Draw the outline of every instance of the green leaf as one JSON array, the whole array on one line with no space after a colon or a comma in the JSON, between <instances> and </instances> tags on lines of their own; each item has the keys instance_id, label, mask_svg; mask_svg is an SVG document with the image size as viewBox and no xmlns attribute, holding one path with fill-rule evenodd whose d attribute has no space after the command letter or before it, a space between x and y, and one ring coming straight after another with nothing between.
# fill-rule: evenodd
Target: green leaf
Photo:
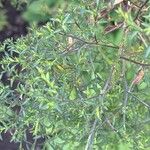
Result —
<instances>
[{"instance_id":1,"label":"green leaf","mask_svg":"<svg viewBox=\"0 0 150 150\"><path fill-rule=\"evenodd\" d=\"M69 98L71 100L73 100L77 98L77 92L75 87L73 87L70 93Z\"/></svg>"},{"instance_id":2,"label":"green leaf","mask_svg":"<svg viewBox=\"0 0 150 150\"><path fill-rule=\"evenodd\" d=\"M150 46L149 46L146 51L145 56L146 59L149 55L150 53Z\"/></svg>"},{"instance_id":3,"label":"green leaf","mask_svg":"<svg viewBox=\"0 0 150 150\"><path fill-rule=\"evenodd\" d=\"M94 89L87 87L88 88L84 91L83 91L87 96L88 98L94 96L96 93Z\"/></svg>"},{"instance_id":4,"label":"green leaf","mask_svg":"<svg viewBox=\"0 0 150 150\"><path fill-rule=\"evenodd\" d=\"M54 150L54 149L51 144L50 145L47 141L44 145L45 150Z\"/></svg>"},{"instance_id":5,"label":"green leaf","mask_svg":"<svg viewBox=\"0 0 150 150\"><path fill-rule=\"evenodd\" d=\"M121 143L120 145L119 143L118 149L121 150L131 150L131 144L129 143Z\"/></svg>"},{"instance_id":6,"label":"green leaf","mask_svg":"<svg viewBox=\"0 0 150 150\"><path fill-rule=\"evenodd\" d=\"M146 82L142 82L139 86L138 84L138 89L141 90L143 90L147 88L147 83Z\"/></svg>"},{"instance_id":7,"label":"green leaf","mask_svg":"<svg viewBox=\"0 0 150 150\"><path fill-rule=\"evenodd\" d=\"M51 123L48 117L44 117L44 119L43 124L48 127L50 127ZM51 129L50 128L50 130L51 130Z\"/></svg>"}]
</instances>

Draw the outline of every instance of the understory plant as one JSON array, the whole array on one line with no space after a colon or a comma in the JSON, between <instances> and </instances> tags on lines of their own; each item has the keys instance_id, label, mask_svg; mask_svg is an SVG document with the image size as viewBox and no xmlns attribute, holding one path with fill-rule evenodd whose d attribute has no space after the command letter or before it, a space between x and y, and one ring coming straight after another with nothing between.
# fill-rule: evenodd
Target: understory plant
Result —
<instances>
[{"instance_id":1,"label":"understory plant","mask_svg":"<svg viewBox=\"0 0 150 150\"><path fill-rule=\"evenodd\" d=\"M150 17L148 13L149 7L148 1L142 8L136 9L133 3L129 4L122 2L109 6L107 2L89 1L72 2L65 11L61 11L45 25L39 28L33 26L27 36L21 38L16 41L9 39L0 45L0 51L3 56L1 57L0 68L1 81L0 86L0 133L10 131L12 135L12 141L18 142L22 143L24 141L28 144L26 137L27 129L33 136L36 144L37 139L44 137L43 149L83 150L84 149L89 150L93 149L100 150L113 149L124 150L133 149L148 150L150 146L149 124L150 118L150 104L149 100L150 94L150 74L149 70L150 64L149 55L150 51L149 44L150 22ZM147 11L142 10L144 7Z\"/></svg>"}]
</instances>

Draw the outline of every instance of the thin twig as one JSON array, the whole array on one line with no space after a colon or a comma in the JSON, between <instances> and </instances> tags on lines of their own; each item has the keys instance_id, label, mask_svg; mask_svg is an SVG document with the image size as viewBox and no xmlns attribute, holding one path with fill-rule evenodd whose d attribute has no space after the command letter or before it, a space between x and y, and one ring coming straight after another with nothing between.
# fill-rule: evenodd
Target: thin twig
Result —
<instances>
[{"instance_id":1,"label":"thin twig","mask_svg":"<svg viewBox=\"0 0 150 150\"><path fill-rule=\"evenodd\" d=\"M124 69L123 74L124 78L125 90L125 95L123 105L123 125L125 129L126 127L125 123L126 125L126 115L127 105L129 96L129 92L130 94L134 83L132 82L128 88L127 82L125 78L125 63L123 67L124 68L123 71ZM120 56L121 59L134 63L140 65L141 67L144 66L150 66L150 64L145 64L142 62L143 63L135 61L131 59L127 58L123 56ZM144 101L140 101L140 102L147 106L145 103L142 102ZM124 64L124 61L123 62Z\"/></svg>"},{"instance_id":2,"label":"thin twig","mask_svg":"<svg viewBox=\"0 0 150 150\"><path fill-rule=\"evenodd\" d=\"M106 93L108 93L106 92L110 89L109 86L110 88L110 83L114 69L114 66L113 66L110 72L110 76L109 77L105 83L104 87L100 92L99 94L93 96L88 98L89 99L87 100L96 98L101 97Z\"/></svg>"},{"instance_id":3,"label":"thin twig","mask_svg":"<svg viewBox=\"0 0 150 150\"><path fill-rule=\"evenodd\" d=\"M37 139L36 137L32 146L31 150L35 150L37 141Z\"/></svg>"},{"instance_id":4,"label":"thin twig","mask_svg":"<svg viewBox=\"0 0 150 150\"><path fill-rule=\"evenodd\" d=\"M91 129L90 133L88 137L87 143L85 149L86 150L92 150L92 148L94 136L96 125L98 121L98 119L95 119L95 120Z\"/></svg>"},{"instance_id":5,"label":"thin twig","mask_svg":"<svg viewBox=\"0 0 150 150\"><path fill-rule=\"evenodd\" d=\"M116 128L111 124L110 120L106 117L106 121L108 125L109 125L112 130L113 131L118 134L121 139L122 136Z\"/></svg>"},{"instance_id":6,"label":"thin twig","mask_svg":"<svg viewBox=\"0 0 150 150\"><path fill-rule=\"evenodd\" d=\"M122 60L122 72L124 81L123 79L124 83L125 89L125 95L123 103L123 127L126 128L125 124L126 120L126 110L128 99L128 92L127 92L129 89L125 76L125 62L126 61ZM130 87L131 87L131 86L130 85Z\"/></svg>"},{"instance_id":7,"label":"thin twig","mask_svg":"<svg viewBox=\"0 0 150 150\"><path fill-rule=\"evenodd\" d=\"M92 41L88 41L84 39L74 35L70 34L62 33L62 32L58 34L65 36L70 37L84 43L90 45L95 45L102 46L109 47L117 49L120 47L108 44L104 44L97 41L91 42ZM95 41L95 38L94 39Z\"/></svg>"},{"instance_id":8,"label":"thin twig","mask_svg":"<svg viewBox=\"0 0 150 150\"><path fill-rule=\"evenodd\" d=\"M87 41L77 36L71 34L67 34L65 33L59 32L59 34L65 36L70 37L77 40L87 44L96 44L98 43L94 42Z\"/></svg>"},{"instance_id":9,"label":"thin twig","mask_svg":"<svg viewBox=\"0 0 150 150\"><path fill-rule=\"evenodd\" d=\"M135 19L134 17L134 21L138 19L140 13L143 8L149 1L150 0L146 0L143 4L144 5L141 5L137 13Z\"/></svg>"},{"instance_id":10,"label":"thin twig","mask_svg":"<svg viewBox=\"0 0 150 150\"><path fill-rule=\"evenodd\" d=\"M146 124L149 124L150 120L150 118L149 118L145 120L132 125L133 126L138 126L138 127L142 126Z\"/></svg>"},{"instance_id":11,"label":"thin twig","mask_svg":"<svg viewBox=\"0 0 150 150\"><path fill-rule=\"evenodd\" d=\"M92 147L94 138L94 134L97 122L98 122L98 119L96 118L91 129L90 133L88 137L87 143L85 149L86 150L92 150ZM100 96L101 100L103 99L110 88L109 88L112 77L114 70L114 68L116 67L112 66L109 77L108 78L103 88L100 92Z\"/></svg>"},{"instance_id":12,"label":"thin twig","mask_svg":"<svg viewBox=\"0 0 150 150\"><path fill-rule=\"evenodd\" d=\"M131 1L129 2L135 6L135 7L140 8L140 6L139 6L133 2Z\"/></svg>"},{"instance_id":13,"label":"thin twig","mask_svg":"<svg viewBox=\"0 0 150 150\"><path fill-rule=\"evenodd\" d=\"M150 64L142 63L131 59L124 56L120 56L120 58L133 63L138 65L145 66L150 66Z\"/></svg>"},{"instance_id":14,"label":"thin twig","mask_svg":"<svg viewBox=\"0 0 150 150\"><path fill-rule=\"evenodd\" d=\"M76 20L73 21L75 21L75 25L81 30L81 28L79 24L78 24Z\"/></svg>"},{"instance_id":15,"label":"thin twig","mask_svg":"<svg viewBox=\"0 0 150 150\"><path fill-rule=\"evenodd\" d=\"M82 42L81 46L79 46L73 49L72 47L68 47L71 49L66 48L68 49L66 49L62 52L59 54L65 54L77 51L80 49L81 49L86 45L83 43ZM76 44L71 45L74 46Z\"/></svg>"},{"instance_id":16,"label":"thin twig","mask_svg":"<svg viewBox=\"0 0 150 150\"><path fill-rule=\"evenodd\" d=\"M129 96L127 91L125 91L125 96L123 104L123 126L125 130L126 128L126 112L127 108L128 98Z\"/></svg>"},{"instance_id":17,"label":"thin twig","mask_svg":"<svg viewBox=\"0 0 150 150\"><path fill-rule=\"evenodd\" d=\"M129 85L131 86L128 85L126 80L125 73L125 60L127 59L123 59L122 62L122 72L124 84L125 90L124 89L125 94L123 102L123 126L125 130L126 128L126 113L128 101L129 96L129 92L131 91L133 86L133 82Z\"/></svg>"},{"instance_id":18,"label":"thin twig","mask_svg":"<svg viewBox=\"0 0 150 150\"><path fill-rule=\"evenodd\" d=\"M144 44L147 49L148 45L143 37L139 32L138 34Z\"/></svg>"},{"instance_id":19,"label":"thin twig","mask_svg":"<svg viewBox=\"0 0 150 150\"><path fill-rule=\"evenodd\" d=\"M128 92L130 95L131 93L131 96L135 98L137 100L142 104L148 108L150 108L150 105L146 103L142 100L137 97L129 91Z\"/></svg>"},{"instance_id":20,"label":"thin twig","mask_svg":"<svg viewBox=\"0 0 150 150\"><path fill-rule=\"evenodd\" d=\"M100 94L102 95L106 94L107 90L108 91L112 77L115 67L116 66L112 66L109 77L108 78L105 84L103 89L101 90Z\"/></svg>"}]
</instances>

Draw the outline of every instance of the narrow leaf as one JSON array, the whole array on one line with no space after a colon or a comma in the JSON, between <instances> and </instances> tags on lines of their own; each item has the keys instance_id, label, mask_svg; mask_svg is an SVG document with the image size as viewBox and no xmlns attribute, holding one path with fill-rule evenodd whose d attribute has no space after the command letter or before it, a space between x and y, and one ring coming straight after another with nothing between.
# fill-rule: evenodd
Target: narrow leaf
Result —
<instances>
[{"instance_id":1,"label":"narrow leaf","mask_svg":"<svg viewBox=\"0 0 150 150\"><path fill-rule=\"evenodd\" d=\"M149 46L146 51L145 58L147 58L149 56L150 52L150 46Z\"/></svg>"}]
</instances>

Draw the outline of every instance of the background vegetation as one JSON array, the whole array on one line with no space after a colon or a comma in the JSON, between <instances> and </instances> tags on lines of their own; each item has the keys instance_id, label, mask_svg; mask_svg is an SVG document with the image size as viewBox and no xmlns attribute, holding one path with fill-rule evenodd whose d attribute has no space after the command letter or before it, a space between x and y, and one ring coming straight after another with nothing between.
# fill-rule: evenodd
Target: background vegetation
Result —
<instances>
[{"instance_id":1,"label":"background vegetation","mask_svg":"<svg viewBox=\"0 0 150 150\"><path fill-rule=\"evenodd\" d=\"M0 48L1 55L0 72L1 77L0 90L0 133L8 131L12 134L12 141L20 142L20 150L22 147L22 143L26 142L26 149L35 149L37 140L42 137L45 139L41 149L60 149L67 150L84 149L88 150L95 149L110 149L127 150L133 149L148 150L150 146L149 124L150 118L150 104L149 100L150 94L150 75L149 71L150 63L149 57L150 50L149 46L150 38L149 39L150 28L149 1L122 1L116 0L111 3L104 1L94 0L82 1L47 1L39 0L37 1L21 1L17 7L22 10L22 3L26 4L25 11L22 16L30 23L33 21L37 23L45 21L48 22L41 27L33 26L29 31L28 35L20 38L15 41L8 39L1 43ZM33 144L29 143L26 134L27 129L33 135L34 139ZM2 17L1 26L5 24L5 17ZM14 7L18 2L12 1ZM45 13L41 4L45 4L44 7ZM52 5L55 10L51 9Z\"/></svg>"}]
</instances>

